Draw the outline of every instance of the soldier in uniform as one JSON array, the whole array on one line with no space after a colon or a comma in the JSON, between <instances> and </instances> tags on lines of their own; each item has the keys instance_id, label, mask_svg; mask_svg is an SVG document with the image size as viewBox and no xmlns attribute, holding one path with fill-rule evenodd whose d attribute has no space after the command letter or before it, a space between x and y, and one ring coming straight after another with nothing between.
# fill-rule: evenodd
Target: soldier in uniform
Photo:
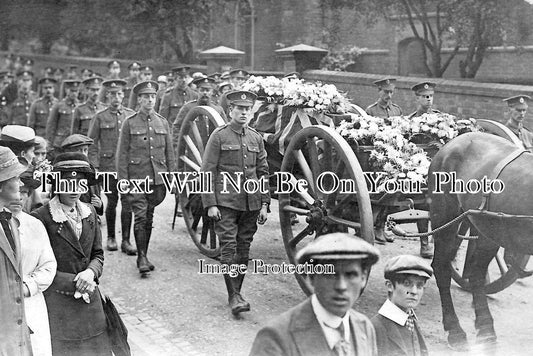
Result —
<instances>
[{"instance_id":1,"label":"soldier in uniform","mask_svg":"<svg viewBox=\"0 0 533 356\"><path fill-rule=\"evenodd\" d=\"M92 70L87 68L83 68L81 71L81 80L83 81L93 76L93 72Z\"/></svg>"},{"instance_id":2,"label":"soldier in uniform","mask_svg":"<svg viewBox=\"0 0 533 356\"><path fill-rule=\"evenodd\" d=\"M52 106L56 104L59 100L54 95L57 82L54 78L48 78L46 77L39 80L40 89L42 93L42 97L33 102L31 106L27 125L35 130L36 134L39 136L45 136L47 120Z\"/></svg>"},{"instance_id":3,"label":"soldier in uniform","mask_svg":"<svg viewBox=\"0 0 533 356\"><path fill-rule=\"evenodd\" d=\"M153 72L153 68L149 66L144 66L140 68L139 78L139 82L147 81L151 81L152 79ZM136 95L132 92L129 94L128 107L129 108L133 110L138 110L138 99ZM157 111L154 106L154 109L157 113ZM157 104L157 97L156 99L156 106Z\"/></svg>"},{"instance_id":4,"label":"soldier in uniform","mask_svg":"<svg viewBox=\"0 0 533 356\"><path fill-rule=\"evenodd\" d=\"M186 66L179 67L176 67L172 69L175 75L175 84L173 88L167 90L161 102L159 114L167 119L170 125L173 123L179 111L186 102L193 100L196 96L195 92L187 86L187 79L188 71L190 67Z\"/></svg>"},{"instance_id":5,"label":"soldier in uniform","mask_svg":"<svg viewBox=\"0 0 533 356\"><path fill-rule=\"evenodd\" d=\"M140 71L141 65L139 62L133 62L128 65L129 75L127 79L125 79L126 81L126 85L123 92L124 96L123 102L122 105L127 106L131 92L131 89L140 81L139 78Z\"/></svg>"},{"instance_id":6,"label":"soldier in uniform","mask_svg":"<svg viewBox=\"0 0 533 356\"><path fill-rule=\"evenodd\" d=\"M22 64L22 71L26 71L30 72L33 71L33 67L34 63L33 59L25 59Z\"/></svg>"},{"instance_id":7,"label":"soldier in uniform","mask_svg":"<svg viewBox=\"0 0 533 356\"><path fill-rule=\"evenodd\" d=\"M63 79L64 70L61 68L55 68L53 72L53 77L56 81L54 93L54 95L57 99L58 98L62 95L61 90Z\"/></svg>"},{"instance_id":8,"label":"soldier in uniform","mask_svg":"<svg viewBox=\"0 0 533 356\"><path fill-rule=\"evenodd\" d=\"M66 79L79 79L79 77L77 71L78 66L75 64L71 64L68 66L68 70L66 74Z\"/></svg>"},{"instance_id":9,"label":"soldier in uniform","mask_svg":"<svg viewBox=\"0 0 533 356\"><path fill-rule=\"evenodd\" d=\"M114 60L110 61L109 61L107 65L108 69L108 77L105 79L119 79L121 69L120 64L118 61Z\"/></svg>"},{"instance_id":10,"label":"soldier in uniform","mask_svg":"<svg viewBox=\"0 0 533 356\"><path fill-rule=\"evenodd\" d=\"M31 105L38 95L32 90L33 73L28 71L18 72L17 84L18 92L17 98L11 103L10 117L8 118L9 124L20 125L24 126L28 124L29 113Z\"/></svg>"},{"instance_id":11,"label":"soldier in uniform","mask_svg":"<svg viewBox=\"0 0 533 356\"><path fill-rule=\"evenodd\" d=\"M66 94L65 98L61 100L52 107L47 121L46 130L46 138L51 145L49 152L52 159L60 151L61 145L65 138L69 136L71 131L74 112L74 110L78 103L77 100L79 90L80 82L79 80L64 80L63 85Z\"/></svg>"},{"instance_id":12,"label":"soldier in uniform","mask_svg":"<svg viewBox=\"0 0 533 356\"><path fill-rule=\"evenodd\" d=\"M528 101L531 100L531 97L527 95L516 95L502 100L507 103L509 110L508 114L510 119L505 124L513 133L517 135L524 145L525 149L529 149L533 148L533 133L529 129L524 126L524 122L526 115L528 107Z\"/></svg>"},{"instance_id":13,"label":"soldier in uniform","mask_svg":"<svg viewBox=\"0 0 533 356\"><path fill-rule=\"evenodd\" d=\"M246 81L249 74L248 72L242 69L234 69L229 72L229 81L232 85L234 90L240 90L242 85ZM226 96L226 94L220 96L219 103L223 109L228 115L228 102Z\"/></svg>"},{"instance_id":14,"label":"soldier in uniform","mask_svg":"<svg viewBox=\"0 0 533 356\"><path fill-rule=\"evenodd\" d=\"M98 171L105 172L116 172L116 149L120 131L123 123L127 117L135 114L135 112L122 106L124 92L127 82L123 80L109 80L102 83L106 90L106 96L109 103L108 108L97 113L91 122L88 136L94 140L94 144L89 147L89 157L91 162ZM106 193L108 203L105 212L107 227L107 249L113 251L118 249L115 237L116 208L118 203L119 195L117 188L117 177L110 177L109 182L110 193ZM136 255L136 249L130 244L130 234L132 219L132 212L125 195L120 195L122 207L121 212L121 226L122 236L121 251L129 255Z\"/></svg>"},{"instance_id":15,"label":"soldier in uniform","mask_svg":"<svg viewBox=\"0 0 533 356\"><path fill-rule=\"evenodd\" d=\"M373 84L377 86L379 98L378 101L366 108L367 114L371 116L387 119L389 117L398 116L402 116L402 110L399 106L392 102L392 97L394 93L395 89L395 85L396 79L392 78L385 78L380 80L374 81Z\"/></svg>"},{"instance_id":16,"label":"soldier in uniform","mask_svg":"<svg viewBox=\"0 0 533 356\"><path fill-rule=\"evenodd\" d=\"M147 258L147 252L152 231L153 216L155 207L163 201L166 194L166 190L159 172L173 172L175 164L169 125L167 120L153 110L155 103L158 84L153 81L140 82L133 88L133 92L138 95L140 107L139 111L135 114L126 118L119 135L116 164L118 173L118 179L149 179L149 186L142 184L146 190L144 194L127 194L128 203L130 204L134 214L134 232L137 249L137 266L141 274L145 274L154 268Z\"/></svg>"},{"instance_id":17,"label":"soldier in uniform","mask_svg":"<svg viewBox=\"0 0 533 356\"><path fill-rule=\"evenodd\" d=\"M103 78L99 77L92 77L82 82L85 88L87 95L87 101L75 108L73 118L71 134L78 134L87 135L90 123L95 114L105 108L103 104L98 101L99 93L102 87Z\"/></svg>"},{"instance_id":18,"label":"soldier in uniform","mask_svg":"<svg viewBox=\"0 0 533 356\"><path fill-rule=\"evenodd\" d=\"M412 87L412 91L414 92L416 101L417 107L416 111L409 115L409 118L417 117L422 115L426 113L440 113L440 111L433 109L434 91L436 84L431 82L422 82L417 84Z\"/></svg>"},{"instance_id":19,"label":"soldier in uniform","mask_svg":"<svg viewBox=\"0 0 533 356\"><path fill-rule=\"evenodd\" d=\"M256 131L246 126L251 118L251 110L257 95L247 91L236 91L228 94L230 123L215 129L209 139L203 157L201 172L211 172L213 185L212 189L213 193L202 193L202 202L204 207L208 209L208 216L216 221L215 230L221 245L220 263L227 266L234 264L248 266L249 250L254 235L257 230L257 223L262 224L266 222L270 197L268 187L268 176L269 172L266 153L262 136ZM224 274L230 308L234 315L250 310L250 305L240 294L245 273L239 273L234 277ZM238 174L242 174L239 191L230 187L228 195L222 193L222 177L221 172L226 172L233 179L237 181ZM264 180L266 187L266 192L247 193L243 188L244 180L251 180L255 181Z\"/></svg>"},{"instance_id":20,"label":"soldier in uniform","mask_svg":"<svg viewBox=\"0 0 533 356\"><path fill-rule=\"evenodd\" d=\"M9 124L9 112L10 110L8 105L7 104L7 97L1 94L0 99L0 129L5 126Z\"/></svg>"},{"instance_id":21,"label":"soldier in uniform","mask_svg":"<svg viewBox=\"0 0 533 356\"><path fill-rule=\"evenodd\" d=\"M215 84L217 84L221 82L221 73L217 72L213 73L207 76L215 80Z\"/></svg>"},{"instance_id":22,"label":"soldier in uniform","mask_svg":"<svg viewBox=\"0 0 533 356\"><path fill-rule=\"evenodd\" d=\"M168 80L167 76L163 75L159 75L161 76L158 76L157 81L159 85L159 89L157 93L156 102L156 104L154 110L159 113L159 110L162 99L168 88Z\"/></svg>"}]
</instances>

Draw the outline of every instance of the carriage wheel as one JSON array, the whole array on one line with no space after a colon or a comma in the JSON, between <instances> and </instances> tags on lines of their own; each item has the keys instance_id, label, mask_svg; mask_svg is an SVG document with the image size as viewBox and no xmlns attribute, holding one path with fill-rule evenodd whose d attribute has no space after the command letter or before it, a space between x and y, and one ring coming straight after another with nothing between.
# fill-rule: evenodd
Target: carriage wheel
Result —
<instances>
[{"instance_id":1,"label":"carriage wheel","mask_svg":"<svg viewBox=\"0 0 533 356\"><path fill-rule=\"evenodd\" d=\"M202 158L209 136L215 128L225 124L224 120L213 108L205 106L199 106L190 110L185 118L181 128L176 152L177 164L177 171L181 173L186 172L192 172L189 180L193 179L193 175L199 171L202 164ZM194 194L190 193L189 189L183 189L179 194L184 219L190 236L195 244L203 255L213 258L219 256L220 250L218 239L214 231L214 222L208 217L201 203L201 198L199 194Z\"/></svg>"},{"instance_id":2,"label":"carriage wheel","mask_svg":"<svg viewBox=\"0 0 533 356\"><path fill-rule=\"evenodd\" d=\"M338 231L354 233L373 244L373 219L370 200L365 179L359 163L349 144L333 129L325 126L311 126L302 129L292 138L285 152L281 168L281 174L291 173L288 177L293 181L304 178L307 183L307 188L300 193L282 193L278 194L280 222L285 249L291 263L296 263L295 258L297 251L322 234ZM334 176L345 180L351 184L352 193L343 193L338 190L329 192L333 188ZM299 284L306 294L311 294L312 287L302 275L295 274ZM317 188L317 179L322 172L333 172L323 180L322 190ZM291 225L291 214L300 215L299 224Z\"/></svg>"},{"instance_id":3,"label":"carriage wheel","mask_svg":"<svg viewBox=\"0 0 533 356\"><path fill-rule=\"evenodd\" d=\"M512 142L517 146L522 148L524 147L522 142L509 128L502 124L493 120L481 119L476 120L476 124L482 128L484 132L490 133L499 136Z\"/></svg>"},{"instance_id":4,"label":"carriage wheel","mask_svg":"<svg viewBox=\"0 0 533 356\"><path fill-rule=\"evenodd\" d=\"M515 268L509 267L504 257L505 253L505 248L500 248L496 256L491 262L487 273L485 286L487 294L493 294L503 290L515 282L520 276L517 270L524 270L528 263L530 255L515 254L513 264ZM465 240L459 241L460 245L455 258L451 263L452 275L453 280L464 290L471 291L471 286L470 286L468 266L471 266L471 257L473 252L476 248L477 240ZM470 236L470 227L468 223L460 224L459 231L459 235Z\"/></svg>"}]
</instances>

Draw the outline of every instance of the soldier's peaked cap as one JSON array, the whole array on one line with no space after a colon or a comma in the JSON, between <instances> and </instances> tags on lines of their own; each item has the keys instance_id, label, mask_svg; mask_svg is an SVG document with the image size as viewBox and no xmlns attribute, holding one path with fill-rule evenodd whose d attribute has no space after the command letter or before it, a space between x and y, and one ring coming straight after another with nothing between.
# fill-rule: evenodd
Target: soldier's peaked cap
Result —
<instances>
[{"instance_id":1,"label":"soldier's peaked cap","mask_svg":"<svg viewBox=\"0 0 533 356\"><path fill-rule=\"evenodd\" d=\"M17 73L17 77L29 77L33 78L34 77L34 73L31 71L21 71Z\"/></svg>"},{"instance_id":2,"label":"soldier's peaked cap","mask_svg":"<svg viewBox=\"0 0 533 356\"><path fill-rule=\"evenodd\" d=\"M523 95L518 95L510 97L503 99L504 102L507 102L508 106L512 107L518 104L524 104L531 100L531 98L529 95L521 94Z\"/></svg>"},{"instance_id":3,"label":"soldier's peaked cap","mask_svg":"<svg viewBox=\"0 0 533 356\"><path fill-rule=\"evenodd\" d=\"M345 233L332 233L320 236L311 242L297 253L296 257L297 263L304 263L313 260L365 260L374 265L378 260L380 256L379 251L369 243L358 237Z\"/></svg>"},{"instance_id":4,"label":"soldier's peaked cap","mask_svg":"<svg viewBox=\"0 0 533 356\"><path fill-rule=\"evenodd\" d=\"M241 69L234 69L230 71L229 74L232 77L241 78L245 78L249 75L248 71Z\"/></svg>"},{"instance_id":5,"label":"soldier's peaked cap","mask_svg":"<svg viewBox=\"0 0 533 356\"><path fill-rule=\"evenodd\" d=\"M377 80L372 83L378 87L378 88L383 89L393 89L395 85L397 79L388 77L378 80Z\"/></svg>"},{"instance_id":6,"label":"soldier's peaked cap","mask_svg":"<svg viewBox=\"0 0 533 356\"><path fill-rule=\"evenodd\" d=\"M209 77L201 77L196 79L192 82L192 83L198 87L204 87L213 88L215 81L213 78Z\"/></svg>"},{"instance_id":7,"label":"soldier's peaked cap","mask_svg":"<svg viewBox=\"0 0 533 356\"><path fill-rule=\"evenodd\" d=\"M139 62L133 62L128 65L128 69L140 69L141 65Z\"/></svg>"},{"instance_id":8,"label":"soldier's peaked cap","mask_svg":"<svg viewBox=\"0 0 533 356\"><path fill-rule=\"evenodd\" d=\"M190 66L177 66L171 69L173 73L182 74L187 74L190 69Z\"/></svg>"},{"instance_id":9,"label":"soldier's peaked cap","mask_svg":"<svg viewBox=\"0 0 533 356\"><path fill-rule=\"evenodd\" d=\"M255 99L256 101L257 95L251 92L247 91L232 91L227 94L227 99L232 105L247 106L253 106Z\"/></svg>"},{"instance_id":10,"label":"soldier's peaked cap","mask_svg":"<svg viewBox=\"0 0 533 356\"><path fill-rule=\"evenodd\" d=\"M412 255L400 255L391 258L386 263L384 271L384 275L386 279L390 279L391 276L395 274L409 274L429 278L433 275L433 269L427 261L420 257Z\"/></svg>"},{"instance_id":11,"label":"soldier's peaked cap","mask_svg":"<svg viewBox=\"0 0 533 356\"><path fill-rule=\"evenodd\" d=\"M119 62L115 60L112 60L107 63L107 67L110 68L112 66L116 65L120 66L120 62Z\"/></svg>"},{"instance_id":12,"label":"soldier's peaked cap","mask_svg":"<svg viewBox=\"0 0 533 356\"><path fill-rule=\"evenodd\" d=\"M68 88L75 88L75 89L79 88L81 81L74 79L68 79L63 81L64 86Z\"/></svg>"},{"instance_id":13,"label":"soldier's peaked cap","mask_svg":"<svg viewBox=\"0 0 533 356\"><path fill-rule=\"evenodd\" d=\"M103 78L94 76L96 77L91 77L84 80L83 81L82 83L84 84L86 88L100 88L103 82Z\"/></svg>"},{"instance_id":14,"label":"soldier's peaked cap","mask_svg":"<svg viewBox=\"0 0 533 356\"><path fill-rule=\"evenodd\" d=\"M107 80L102 83L103 86L109 91L114 91L123 90L127 83L125 80L119 79L114 79L110 80Z\"/></svg>"},{"instance_id":15,"label":"soldier's peaked cap","mask_svg":"<svg viewBox=\"0 0 533 356\"><path fill-rule=\"evenodd\" d=\"M136 95L147 94L156 94L159 88L159 86L157 82L153 81L146 81L138 83L134 86L132 90Z\"/></svg>"},{"instance_id":16,"label":"soldier's peaked cap","mask_svg":"<svg viewBox=\"0 0 533 356\"><path fill-rule=\"evenodd\" d=\"M42 84L40 85L47 84L56 84L57 82L58 81L54 78L50 77L44 77L39 79L38 84Z\"/></svg>"},{"instance_id":17,"label":"soldier's peaked cap","mask_svg":"<svg viewBox=\"0 0 533 356\"><path fill-rule=\"evenodd\" d=\"M432 82L429 82L425 81L427 82L423 82L415 84L411 89L418 95L423 95L427 93L433 93L436 86L436 84Z\"/></svg>"}]
</instances>

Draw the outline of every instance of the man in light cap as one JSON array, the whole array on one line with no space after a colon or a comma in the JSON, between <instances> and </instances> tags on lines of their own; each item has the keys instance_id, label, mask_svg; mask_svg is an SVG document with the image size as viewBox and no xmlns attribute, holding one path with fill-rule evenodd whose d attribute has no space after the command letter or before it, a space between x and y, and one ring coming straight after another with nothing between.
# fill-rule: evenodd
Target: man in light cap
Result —
<instances>
[{"instance_id":1,"label":"man in light cap","mask_svg":"<svg viewBox=\"0 0 533 356\"><path fill-rule=\"evenodd\" d=\"M108 108L96 114L91 123L88 136L94 140L94 144L89 147L89 157L91 162L99 172L116 172L116 150L122 125L126 118L135 114L134 111L122 106L126 81L118 79L102 82L106 92L106 100L109 104ZM115 237L116 208L118 204L119 196L117 188L117 177L110 176L109 185L110 192L106 193L107 199L107 206L105 211L107 226L107 249L113 251L118 249ZM120 215L122 236L121 251L129 255L136 255L136 249L130 244L130 236L132 220L132 212L125 195L121 194L120 199L122 207Z\"/></svg>"},{"instance_id":2,"label":"man in light cap","mask_svg":"<svg viewBox=\"0 0 533 356\"><path fill-rule=\"evenodd\" d=\"M428 355L428 350L419 326L414 310L421 301L427 280L432 276L433 270L427 261L417 256L407 255L394 256L386 262L384 273L388 294L388 298L380 309L377 315L372 318L372 322L376 331L378 354L383 356L402 355Z\"/></svg>"},{"instance_id":3,"label":"man in light cap","mask_svg":"<svg viewBox=\"0 0 533 356\"><path fill-rule=\"evenodd\" d=\"M63 80L63 86L66 94L64 99L61 100L52 107L47 121L46 130L46 138L51 145L52 146L49 152L52 159L53 159L56 151L59 152L63 141L69 136L71 131L74 111L78 103L77 99L80 85L80 80Z\"/></svg>"},{"instance_id":4,"label":"man in light cap","mask_svg":"<svg viewBox=\"0 0 533 356\"><path fill-rule=\"evenodd\" d=\"M375 331L369 319L351 308L362 293L367 283L371 266L379 260L379 251L361 238L344 233L332 233L318 237L298 252L296 258L298 264L311 263L333 266L333 274L312 274L308 276L315 293L303 302L272 320L258 332L250 353L251 356L274 355L294 356L321 355L377 355Z\"/></svg>"},{"instance_id":5,"label":"man in light cap","mask_svg":"<svg viewBox=\"0 0 533 356\"><path fill-rule=\"evenodd\" d=\"M87 100L86 102L76 107L74 111L71 134L78 134L87 135L90 123L95 114L105 108L103 104L99 102L98 98L102 85L103 79L100 77L92 77L83 81L82 83L85 89Z\"/></svg>"},{"instance_id":6,"label":"man in light cap","mask_svg":"<svg viewBox=\"0 0 533 356\"><path fill-rule=\"evenodd\" d=\"M378 101L366 108L365 112L366 111L368 115L385 119L389 117L402 115L402 111L400 107L392 102L392 97L394 93L395 89L395 85L396 79L392 78L385 78L378 80L372 83L377 86L379 98Z\"/></svg>"},{"instance_id":7,"label":"man in light cap","mask_svg":"<svg viewBox=\"0 0 533 356\"><path fill-rule=\"evenodd\" d=\"M174 121L179 111L185 103L192 100L196 97L196 92L187 86L188 72L191 67L185 66L172 68L175 78L175 83L173 87L165 93L162 99L158 113L167 119L170 126Z\"/></svg>"},{"instance_id":8,"label":"man in light cap","mask_svg":"<svg viewBox=\"0 0 533 356\"><path fill-rule=\"evenodd\" d=\"M507 103L509 110L508 112L509 118L505 125L515 134L519 137L527 150L533 148L533 133L529 129L524 126L524 122L526 115L528 107L528 103L531 99L531 97L527 95L521 95L513 96L502 100Z\"/></svg>"},{"instance_id":9,"label":"man in light cap","mask_svg":"<svg viewBox=\"0 0 533 356\"><path fill-rule=\"evenodd\" d=\"M433 109L434 91L436 84L432 82L422 82L415 85L411 88L415 95L415 99L417 107L416 111L412 113L409 117L410 118L421 116L426 113L440 113L440 111Z\"/></svg>"},{"instance_id":10,"label":"man in light cap","mask_svg":"<svg viewBox=\"0 0 533 356\"><path fill-rule=\"evenodd\" d=\"M256 98L256 94L246 91L236 91L228 94L230 122L214 130L210 136L205 149L202 162L201 171L208 172L212 175L213 193L202 194L203 207L208 209L208 216L216 221L215 226L215 231L220 241L221 251L220 263L224 265L248 265L250 246L257 228L257 223L262 224L266 223L270 196L268 189L268 169L267 156L261 134L247 125L251 118L251 109ZM230 308L234 315L250 310L250 304L244 300L241 294L241 289L245 274L240 273L235 277L224 274ZM263 180L266 184L266 192L248 193L243 189L244 179L255 181ZM222 172L238 182L240 175L246 178L241 180L239 189L229 188L227 192L223 193L222 178Z\"/></svg>"},{"instance_id":11,"label":"man in light cap","mask_svg":"<svg viewBox=\"0 0 533 356\"><path fill-rule=\"evenodd\" d=\"M38 145L35 140L35 131L27 126L13 125L7 125L2 128L0 135L0 145L10 148L19 158L23 164L28 166L32 163L35 156L34 151L35 147Z\"/></svg>"},{"instance_id":12,"label":"man in light cap","mask_svg":"<svg viewBox=\"0 0 533 356\"><path fill-rule=\"evenodd\" d=\"M54 78L44 77L39 80L40 92L42 93L42 97L33 102L30 108L27 126L28 126L35 130L36 135L41 136L45 136L46 132L46 125L49 114L52 107L54 105L58 102L54 95L57 82Z\"/></svg>"},{"instance_id":13,"label":"man in light cap","mask_svg":"<svg viewBox=\"0 0 533 356\"><path fill-rule=\"evenodd\" d=\"M118 179L149 179L151 185L142 184L145 192L141 194L127 193L128 202L131 206L134 214L134 232L137 249L137 266L140 273L144 275L154 269L153 265L147 258L147 252L152 231L153 218L155 207L163 201L166 194L166 189L159 173L173 172L175 164L169 125L165 118L155 112L154 108L158 84L152 80L136 84L132 92L139 97L140 110L135 114L126 118L122 126L119 136L116 165L118 173Z\"/></svg>"},{"instance_id":14,"label":"man in light cap","mask_svg":"<svg viewBox=\"0 0 533 356\"><path fill-rule=\"evenodd\" d=\"M17 74L17 82L18 94L15 100L10 105L10 115L8 121L10 124L27 126L28 122L30 109L31 104L35 101L37 97L36 93L32 89L34 73L33 72L27 71L22 71Z\"/></svg>"},{"instance_id":15,"label":"man in light cap","mask_svg":"<svg viewBox=\"0 0 533 356\"><path fill-rule=\"evenodd\" d=\"M30 330L26 321L25 312L25 297L30 297L30 290L24 282L25 277L22 270L22 255L21 246L16 218L12 218L12 214L7 208L13 201L20 200L20 181L19 176L26 170L26 166L21 164L13 152L8 147L0 147L0 230L0 263L2 270L0 277L0 321L2 328L0 335L0 355L32 355L30 336Z\"/></svg>"}]
</instances>

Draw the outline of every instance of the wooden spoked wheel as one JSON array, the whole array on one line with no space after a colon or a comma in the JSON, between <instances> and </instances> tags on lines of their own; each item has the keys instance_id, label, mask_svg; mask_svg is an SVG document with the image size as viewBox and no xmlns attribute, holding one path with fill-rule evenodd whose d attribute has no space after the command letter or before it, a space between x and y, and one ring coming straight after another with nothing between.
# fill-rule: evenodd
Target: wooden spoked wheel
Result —
<instances>
[{"instance_id":1,"label":"wooden spoked wheel","mask_svg":"<svg viewBox=\"0 0 533 356\"><path fill-rule=\"evenodd\" d=\"M331 232L347 232L361 237L373 244L373 219L371 205L366 183L361 167L349 144L332 128L318 125L303 128L292 138L284 154L280 173L287 174L292 183L299 179L305 181L308 187L300 192L282 193L278 194L280 223L286 252L291 263L296 263L296 255L298 251L318 236ZM310 294L313 289L304 276L295 273L298 282L305 293ZM351 191L345 193L334 189L335 177L345 180ZM299 223L292 225L291 219L295 214L299 219ZM318 178L325 172L332 173L324 175L320 186Z\"/></svg>"},{"instance_id":2,"label":"wooden spoked wheel","mask_svg":"<svg viewBox=\"0 0 533 356\"><path fill-rule=\"evenodd\" d=\"M505 248L500 248L497 254L490 264L487 272L485 288L487 294L493 294L501 291L513 284L520 276L518 270L525 270L529 260L530 255L518 254L513 254L512 259L505 258ZM470 273L469 268L472 264L472 255L476 248L477 242L476 238L471 240L465 240L461 241L455 258L451 263L452 273L452 279L462 288L468 291L471 291L470 279L469 275ZM461 224L458 230L459 235L466 236L470 236L470 226L468 222Z\"/></svg>"},{"instance_id":3,"label":"wooden spoked wheel","mask_svg":"<svg viewBox=\"0 0 533 356\"><path fill-rule=\"evenodd\" d=\"M225 124L224 120L213 108L205 106L199 106L192 109L185 118L180 131L176 152L177 166L177 172L183 173L190 172L189 181L201 179L196 174L199 172L202 164L202 158L208 138L215 128ZM189 234L195 244L202 254L208 257L215 258L220 255L220 249L218 239L214 230L214 222L208 217L202 204L200 194L191 192L191 187L187 186L179 194L184 218Z\"/></svg>"}]
</instances>

